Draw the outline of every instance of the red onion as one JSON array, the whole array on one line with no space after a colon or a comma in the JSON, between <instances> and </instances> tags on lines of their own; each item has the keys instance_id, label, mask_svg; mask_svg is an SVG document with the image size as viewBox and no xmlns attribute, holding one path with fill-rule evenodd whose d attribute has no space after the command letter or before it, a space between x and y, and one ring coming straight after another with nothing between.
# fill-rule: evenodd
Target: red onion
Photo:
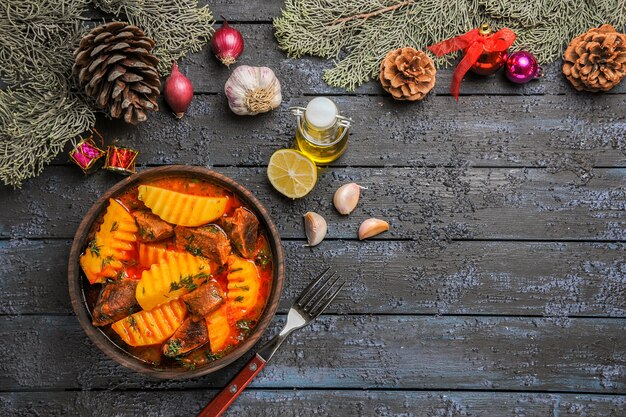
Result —
<instances>
[{"instance_id":1,"label":"red onion","mask_svg":"<svg viewBox=\"0 0 626 417\"><path fill-rule=\"evenodd\" d=\"M182 118L185 112L189 106L193 98L193 86L189 79L178 70L177 64L173 62L170 76L166 80L164 88L164 96L165 100L177 118Z\"/></svg>"},{"instance_id":2,"label":"red onion","mask_svg":"<svg viewBox=\"0 0 626 417\"><path fill-rule=\"evenodd\" d=\"M216 31L211 40L211 47L217 58L224 64L228 66L236 62L236 60L241 54L244 48L244 41L241 33L237 30L230 27L225 19L224 20L223 26Z\"/></svg>"}]
</instances>

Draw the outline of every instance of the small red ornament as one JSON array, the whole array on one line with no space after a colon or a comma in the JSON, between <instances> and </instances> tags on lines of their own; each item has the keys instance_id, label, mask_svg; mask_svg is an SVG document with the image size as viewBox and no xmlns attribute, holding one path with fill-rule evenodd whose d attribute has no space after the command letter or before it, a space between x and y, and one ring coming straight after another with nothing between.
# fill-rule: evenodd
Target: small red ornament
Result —
<instances>
[{"instance_id":1,"label":"small red ornament","mask_svg":"<svg viewBox=\"0 0 626 417\"><path fill-rule=\"evenodd\" d=\"M93 132L89 137L78 142L69 153L70 159L80 167L83 171L86 174L94 171L97 163L106 153L96 145L94 141ZM94 128L94 131L103 143L103 137Z\"/></svg>"},{"instance_id":2,"label":"small red ornament","mask_svg":"<svg viewBox=\"0 0 626 417\"><path fill-rule=\"evenodd\" d=\"M455 70L450 88L451 94L458 100L460 88L460 83L469 69L478 74L485 75L493 74L505 64L508 54L507 50L512 45L515 40L516 36L514 32L507 28L503 28L497 32L493 33L489 25L483 24L480 28L474 29L464 34L427 47L427 48L437 56L441 56L459 50L464 50L465 54L463 58L457 66Z\"/></svg>"},{"instance_id":3,"label":"small red ornament","mask_svg":"<svg viewBox=\"0 0 626 417\"><path fill-rule=\"evenodd\" d=\"M470 70L474 73L480 75L492 75L505 65L508 57L508 49L502 51L497 51L483 52L475 63L471 66ZM484 37L491 35L493 33L491 27L484 23L479 29L479 34ZM467 48L464 52L467 53Z\"/></svg>"},{"instance_id":4,"label":"small red ornament","mask_svg":"<svg viewBox=\"0 0 626 417\"><path fill-rule=\"evenodd\" d=\"M138 153L139 152L130 148L118 147L111 144L107 149L107 153L105 161L104 169L128 175L136 173L136 168L135 163Z\"/></svg>"}]
</instances>

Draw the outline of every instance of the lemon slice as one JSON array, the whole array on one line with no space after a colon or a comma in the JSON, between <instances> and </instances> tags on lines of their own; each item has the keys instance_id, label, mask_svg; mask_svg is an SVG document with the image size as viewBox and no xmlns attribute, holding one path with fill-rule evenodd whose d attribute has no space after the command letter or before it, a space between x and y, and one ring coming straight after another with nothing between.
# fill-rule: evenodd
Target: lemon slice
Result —
<instances>
[{"instance_id":1,"label":"lemon slice","mask_svg":"<svg viewBox=\"0 0 626 417\"><path fill-rule=\"evenodd\" d=\"M317 169L315 163L303 154L297 151L289 149L283 149L275 152L270 159L267 171L268 179L277 191L290 198L294 199L302 197L308 194L314 187L317 181Z\"/></svg>"}]
</instances>

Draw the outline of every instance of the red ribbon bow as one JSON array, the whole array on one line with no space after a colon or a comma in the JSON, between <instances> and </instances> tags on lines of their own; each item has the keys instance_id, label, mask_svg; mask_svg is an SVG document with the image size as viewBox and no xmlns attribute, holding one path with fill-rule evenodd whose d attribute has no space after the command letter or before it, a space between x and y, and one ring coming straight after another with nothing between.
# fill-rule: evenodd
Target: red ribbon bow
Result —
<instances>
[{"instance_id":1,"label":"red ribbon bow","mask_svg":"<svg viewBox=\"0 0 626 417\"><path fill-rule=\"evenodd\" d=\"M450 88L451 94L458 100L461 81L467 72L483 53L488 52L501 52L506 50L512 45L515 40L516 36L514 32L507 28L503 28L495 33L487 36L480 33L480 29L476 28L462 35L449 39L428 47L428 49L438 57L458 50L465 50L465 54L463 58L457 66L454 72Z\"/></svg>"}]
</instances>

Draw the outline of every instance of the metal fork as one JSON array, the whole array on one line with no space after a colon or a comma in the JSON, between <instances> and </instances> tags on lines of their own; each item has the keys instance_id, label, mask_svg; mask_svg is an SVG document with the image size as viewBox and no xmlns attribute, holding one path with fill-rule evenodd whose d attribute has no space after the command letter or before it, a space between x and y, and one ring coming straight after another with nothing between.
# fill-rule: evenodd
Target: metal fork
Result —
<instances>
[{"instance_id":1,"label":"metal fork","mask_svg":"<svg viewBox=\"0 0 626 417\"><path fill-rule=\"evenodd\" d=\"M301 294L291 307L288 313L287 321L280 333L263 346L223 390L199 413L197 417L220 417L232 403L243 391L255 376L259 373L289 335L294 331L306 326L319 316L330 304L345 285L345 281L340 282L340 276L332 280L336 273L327 268Z\"/></svg>"}]
</instances>

